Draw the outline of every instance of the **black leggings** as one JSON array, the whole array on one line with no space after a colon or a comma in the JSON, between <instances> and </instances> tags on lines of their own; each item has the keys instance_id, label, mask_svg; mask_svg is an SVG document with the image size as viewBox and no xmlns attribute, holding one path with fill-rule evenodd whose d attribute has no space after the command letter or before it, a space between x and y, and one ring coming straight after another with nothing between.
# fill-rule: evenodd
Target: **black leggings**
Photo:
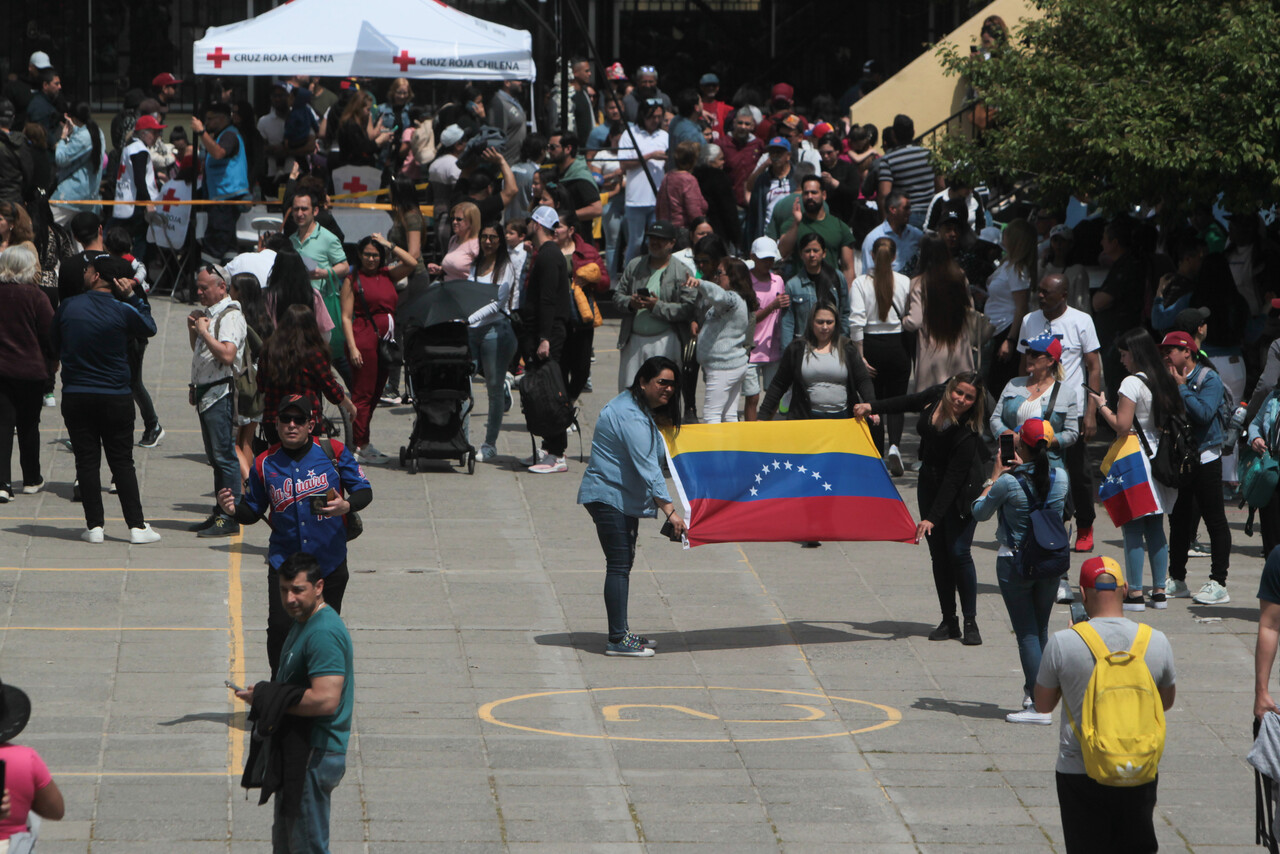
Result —
<instances>
[{"instance_id":1,"label":"black leggings","mask_svg":"<svg viewBox=\"0 0 1280 854\"><path fill-rule=\"evenodd\" d=\"M863 340L864 359L877 371L872 381L877 400L900 396L907 392L911 370L911 362L900 333L866 335ZM883 456L887 450L887 445L900 445L903 431L904 415L900 413L881 415L881 424L870 426L873 440ZM888 441L886 446L886 429Z\"/></svg>"},{"instance_id":2,"label":"black leggings","mask_svg":"<svg viewBox=\"0 0 1280 854\"><path fill-rule=\"evenodd\" d=\"M1187 574L1188 551L1194 531L1197 512L1204 521L1209 534L1211 546L1211 579L1225 586L1227 578L1232 538L1230 528L1226 518L1222 488L1222 462L1220 457L1208 463L1194 463L1190 473L1181 479L1177 498L1170 517L1169 558L1168 577L1184 582Z\"/></svg>"}]
</instances>

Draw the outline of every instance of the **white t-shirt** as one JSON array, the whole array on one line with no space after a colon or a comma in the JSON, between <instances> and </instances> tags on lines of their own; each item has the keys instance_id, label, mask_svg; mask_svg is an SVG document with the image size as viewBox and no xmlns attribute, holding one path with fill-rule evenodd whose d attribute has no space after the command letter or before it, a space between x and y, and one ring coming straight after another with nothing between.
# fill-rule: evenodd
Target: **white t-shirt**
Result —
<instances>
[{"instance_id":1,"label":"white t-shirt","mask_svg":"<svg viewBox=\"0 0 1280 854\"><path fill-rule=\"evenodd\" d=\"M905 313L910 290L910 280L904 274L893 272L894 284L890 309L885 320L881 321L875 289L873 274L864 274L855 278L850 290L851 303L850 310L850 338L855 341L863 340L865 335L892 334L902 332L901 320Z\"/></svg>"},{"instance_id":2,"label":"white t-shirt","mask_svg":"<svg viewBox=\"0 0 1280 854\"><path fill-rule=\"evenodd\" d=\"M1134 402L1135 407L1133 426L1142 430L1152 454L1156 451L1159 439L1158 431L1154 422L1153 405L1153 396L1145 381L1145 374L1140 372L1126 377L1121 382L1118 394Z\"/></svg>"},{"instance_id":3,"label":"white t-shirt","mask_svg":"<svg viewBox=\"0 0 1280 854\"><path fill-rule=\"evenodd\" d=\"M1084 366L1084 354L1100 350L1100 344L1091 315L1068 306L1062 315L1052 320L1046 320L1042 310L1031 312L1025 316L1019 335L1021 340L1029 340L1047 330L1052 334L1061 336L1063 348L1061 363L1065 375L1064 388L1074 390L1077 395L1077 410L1083 418L1087 399L1084 385L1087 379ZM1019 342L1017 349L1021 353L1027 352L1027 347Z\"/></svg>"},{"instance_id":4,"label":"white t-shirt","mask_svg":"<svg viewBox=\"0 0 1280 854\"><path fill-rule=\"evenodd\" d=\"M1013 293L1019 291L1028 291L1030 287L1029 279L1016 273L1013 264L1006 261L999 266L989 279L987 285L988 297L983 311L997 332L1004 332L1014 321L1015 308Z\"/></svg>"},{"instance_id":5,"label":"white t-shirt","mask_svg":"<svg viewBox=\"0 0 1280 854\"><path fill-rule=\"evenodd\" d=\"M653 185L660 186L663 178L665 160L646 160L642 165L626 170L625 204L629 207L644 207L656 205L656 197L652 185L641 173L641 167L647 166L653 178ZM630 136L624 134L621 138L617 158L622 161L640 159L645 155L655 151L667 151L669 147L669 140L667 132L660 129L651 134L640 126L632 125L631 129L637 148L631 146Z\"/></svg>"},{"instance_id":6,"label":"white t-shirt","mask_svg":"<svg viewBox=\"0 0 1280 854\"><path fill-rule=\"evenodd\" d=\"M264 141L268 145L280 145L284 140L284 136L286 119L272 111L258 119L257 128ZM269 156L265 159L268 177L276 177L282 174L288 156Z\"/></svg>"},{"instance_id":7,"label":"white t-shirt","mask_svg":"<svg viewBox=\"0 0 1280 854\"><path fill-rule=\"evenodd\" d=\"M233 276L239 273L252 273L258 278L260 287L264 292L268 289L270 276L276 256L276 251L265 249L259 252L249 252L240 254L226 264L227 272Z\"/></svg>"}]
</instances>

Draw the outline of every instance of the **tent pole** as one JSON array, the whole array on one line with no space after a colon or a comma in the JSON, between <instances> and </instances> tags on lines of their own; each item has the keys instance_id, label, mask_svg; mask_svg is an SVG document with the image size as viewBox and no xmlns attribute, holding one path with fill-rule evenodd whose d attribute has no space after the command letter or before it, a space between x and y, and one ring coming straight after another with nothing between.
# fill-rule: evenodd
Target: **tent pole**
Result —
<instances>
[{"instance_id":1,"label":"tent pole","mask_svg":"<svg viewBox=\"0 0 1280 854\"><path fill-rule=\"evenodd\" d=\"M624 106L615 89L609 82L605 73L605 67L594 39L587 29L580 11L577 7L575 0L568 0L569 8L582 32L592 61L595 65L598 78L602 81L609 98L616 104L632 149L639 153L639 147L633 133L631 123L626 121ZM658 186L647 165L642 160L640 169L650 184L656 198L658 192Z\"/></svg>"},{"instance_id":2,"label":"tent pole","mask_svg":"<svg viewBox=\"0 0 1280 854\"><path fill-rule=\"evenodd\" d=\"M555 0L555 19L557 43L557 68L560 75L560 112L558 128L561 133L568 133L569 87L569 77L571 70L566 66L567 60L564 37L563 8L563 0Z\"/></svg>"}]
</instances>

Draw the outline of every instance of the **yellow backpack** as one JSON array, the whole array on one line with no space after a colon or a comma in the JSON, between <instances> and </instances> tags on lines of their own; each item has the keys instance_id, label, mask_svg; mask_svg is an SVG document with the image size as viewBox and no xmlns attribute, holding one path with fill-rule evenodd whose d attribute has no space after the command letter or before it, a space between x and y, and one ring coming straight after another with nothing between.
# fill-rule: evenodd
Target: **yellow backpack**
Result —
<instances>
[{"instance_id":1,"label":"yellow backpack","mask_svg":"<svg viewBox=\"0 0 1280 854\"><path fill-rule=\"evenodd\" d=\"M1087 776L1101 784L1120 787L1137 786L1155 780L1164 747L1166 726L1161 696L1144 658L1152 632L1150 625L1141 625L1131 649L1111 652L1091 624L1082 621L1072 627L1086 643L1095 659L1095 666L1083 697L1081 720L1077 726L1067 703L1064 707L1082 751Z\"/></svg>"}]
</instances>

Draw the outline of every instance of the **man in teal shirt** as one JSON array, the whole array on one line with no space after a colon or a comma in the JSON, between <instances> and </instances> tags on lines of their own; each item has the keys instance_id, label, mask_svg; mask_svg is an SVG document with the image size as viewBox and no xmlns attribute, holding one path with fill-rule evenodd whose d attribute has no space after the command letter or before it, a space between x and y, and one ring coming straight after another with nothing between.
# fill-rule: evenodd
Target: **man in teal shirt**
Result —
<instances>
[{"instance_id":1,"label":"man in teal shirt","mask_svg":"<svg viewBox=\"0 0 1280 854\"><path fill-rule=\"evenodd\" d=\"M287 709L285 714L311 718L310 753L297 815L285 815L283 796L277 791L272 836L273 852L328 852L330 803L331 794L345 774L345 756L350 733L354 700L353 648L351 638L340 616L323 601L324 582L318 560L303 551L286 559L277 570L282 605L295 621L284 643L276 682L306 687L299 703ZM240 699L252 704L253 688L235 692Z\"/></svg>"},{"instance_id":2,"label":"man in teal shirt","mask_svg":"<svg viewBox=\"0 0 1280 854\"><path fill-rule=\"evenodd\" d=\"M345 338L341 321L340 292L342 281L351 268L342 244L336 236L316 221L318 200L305 188L294 194L291 212L298 229L290 238L291 244L300 255L311 261L313 286L319 289L334 325L330 339L331 360L350 389L352 383L352 372L346 355Z\"/></svg>"},{"instance_id":3,"label":"man in teal shirt","mask_svg":"<svg viewBox=\"0 0 1280 854\"><path fill-rule=\"evenodd\" d=\"M846 282L852 283L854 279L854 256L856 242L850 228L829 211L826 201L826 192L819 175L809 175L802 180L800 194L781 200L775 208L773 217L766 232L777 240L781 256L789 261L788 269L794 273L801 268L794 251L800 239L811 231L822 235L827 248L827 263L844 274ZM784 207L790 198L790 207Z\"/></svg>"}]
</instances>

